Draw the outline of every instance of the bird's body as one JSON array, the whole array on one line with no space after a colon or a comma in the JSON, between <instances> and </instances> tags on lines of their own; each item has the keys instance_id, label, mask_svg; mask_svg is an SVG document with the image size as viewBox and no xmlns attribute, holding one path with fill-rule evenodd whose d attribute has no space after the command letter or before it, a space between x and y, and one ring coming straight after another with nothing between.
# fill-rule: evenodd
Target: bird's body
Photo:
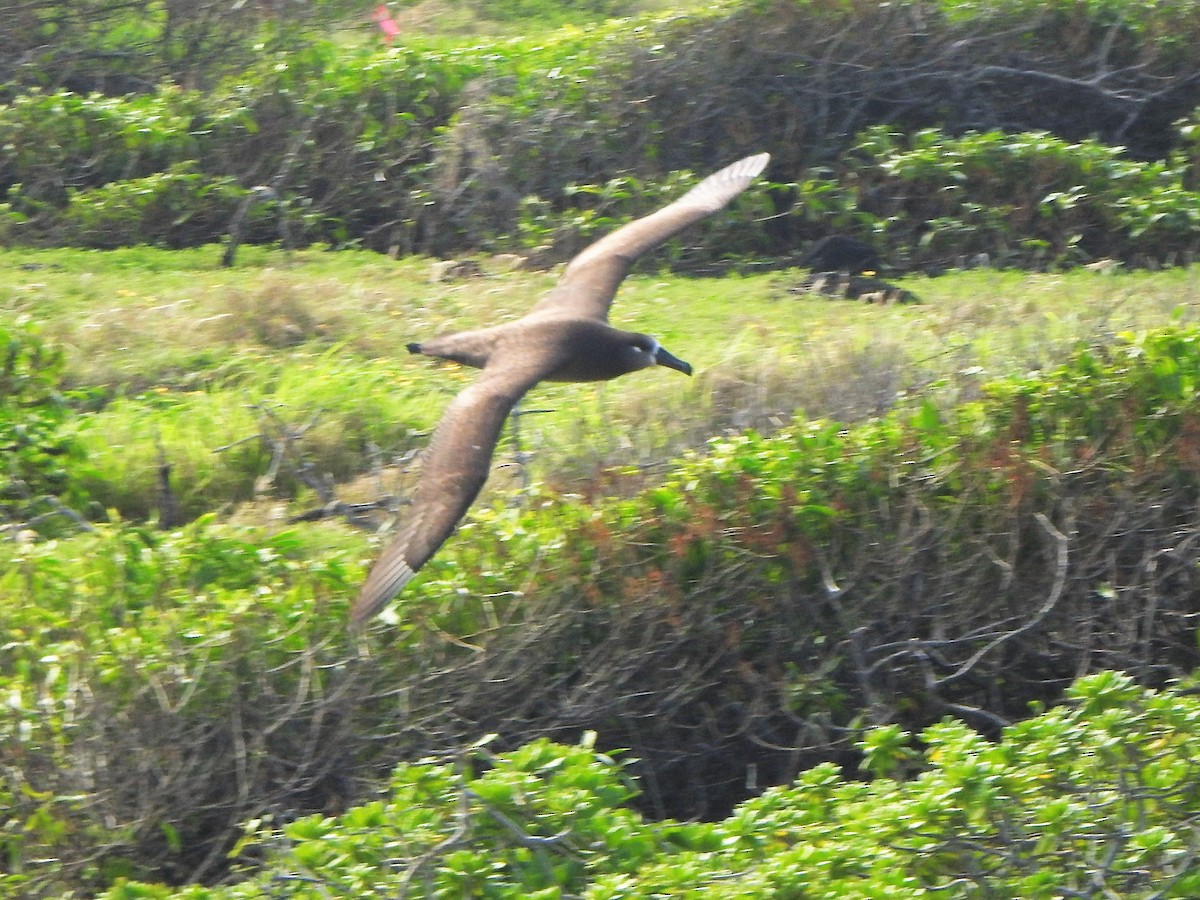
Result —
<instances>
[{"instance_id":1,"label":"bird's body","mask_svg":"<svg viewBox=\"0 0 1200 900\"><path fill-rule=\"evenodd\" d=\"M691 366L667 352L650 336L613 328L606 319L617 288L638 257L694 222L720 209L744 190L764 168L770 156L760 153L722 169L664 208L624 226L586 248L566 268L558 284L521 319L493 327L443 336L407 346L410 352L446 359L482 370L480 377L449 404L426 450L420 480L407 520L370 572L351 613L352 625L359 626L380 611L447 539L484 484L503 423L523 394L540 381L584 382L606 380L659 364L691 375Z\"/></svg>"},{"instance_id":2,"label":"bird's body","mask_svg":"<svg viewBox=\"0 0 1200 900\"><path fill-rule=\"evenodd\" d=\"M809 268L814 272L845 272L856 275L879 271L883 266L875 248L864 242L847 236L834 234L827 236L813 243L801 258L795 264L799 267Z\"/></svg>"}]
</instances>

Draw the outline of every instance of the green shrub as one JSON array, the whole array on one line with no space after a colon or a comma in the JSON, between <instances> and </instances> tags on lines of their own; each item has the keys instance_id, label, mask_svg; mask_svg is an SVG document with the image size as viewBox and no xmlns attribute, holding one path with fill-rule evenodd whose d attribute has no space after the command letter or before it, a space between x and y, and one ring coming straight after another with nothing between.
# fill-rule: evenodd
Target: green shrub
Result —
<instances>
[{"instance_id":1,"label":"green shrub","mask_svg":"<svg viewBox=\"0 0 1200 900\"><path fill-rule=\"evenodd\" d=\"M868 194L889 199L869 206L886 238L905 247L914 262L938 260L944 263L963 255L986 252L1000 262L1057 266L1108 256L1131 260L1173 260L1195 250L1195 223L1200 212L1200 195L1182 186L1186 168L1180 163L1141 162L1129 159L1120 148L1091 141L1072 143L1045 133L1010 134L991 132L953 137L932 129L905 136L882 126L860 134L855 150L866 161L851 168Z\"/></svg>"},{"instance_id":2,"label":"green shrub","mask_svg":"<svg viewBox=\"0 0 1200 900\"><path fill-rule=\"evenodd\" d=\"M192 124L204 107L199 94L167 89L155 95L118 98L60 92L31 92L0 106L0 144L6 151L0 158L0 194L21 183L26 199L55 204L65 202L67 189L87 190L115 181L143 178L196 158L202 149Z\"/></svg>"},{"instance_id":3,"label":"green shrub","mask_svg":"<svg viewBox=\"0 0 1200 900\"><path fill-rule=\"evenodd\" d=\"M74 489L72 466L80 461L81 449L76 439L67 400L60 391L63 363L63 350L44 340L32 326L27 324L8 329L0 328L0 447L4 461L0 476L0 522L51 533L58 531L64 522L56 514L80 499Z\"/></svg>"},{"instance_id":4,"label":"green shrub","mask_svg":"<svg viewBox=\"0 0 1200 900\"><path fill-rule=\"evenodd\" d=\"M329 647L323 634L331 599L347 592L344 553L304 534L285 532L248 539L204 520L177 534L108 526L64 544L5 546L0 588L0 626L6 638L0 661L0 758L0 793L13 801L0 815L1 871L24 897L58 897L104 886L127 874L182 882L222 867L231 824L262 812L264 790L284 805L329 792L347 763L343 696L349 684L333 670L345 664L345 650ZM307 751L324 745L332 754L319 764Z\"/></svg>"},{"instance_id":5,"label":"green shrub","mask_svg":"<svg viewBox=\"0 0 1200 900\"><path fill-rule=\"evenodd\" d=\"M981 252L1002 263L1059 267L1106 256L1140 264L1184 261L1197 251L1194 224L1200 216L1184 136L1172 133L1171 119L1187 114L1185 87L1193 76L1185 35L1200 31L1195 5L1055 2L1035 11L1023 0L991 7L970 2L916 10L911 4L804 4L744 0L450 49L444 41L412 34L392 49L369 52L329 40L296 44L271 31L246 69L200 92L164 87L157 94L122 99L35 92L0 108L1 234L12 240L109 245L133 241L191 245L216 240L227 228L229 207L242 190L269 183L288 211L295 240L440 255L507 246L519 229L526 244L552 238L562 251L645 207L657 184L677 187L684 172L704 172L740 154L769 149L785 183L770 200L761 193L754 227L734 231L735 253L786 255L799 243L838 230L873 238L899 263L940 268ZM1096 91L1098 58L1122 80L1121 92ZM503 15L550 15L549 4L526 0ZM1007 122L1010 133L965 131L976 122ZM276 230L262 226L246 238L274 241ZM692 252L676 261L688 266L705 253ZM601 14L609 3L576 3Z\"/></svg>"},{"instance_id":6,"label":"green shrub","mask_svg":"<svg viewBox=\"0 0 1200 900\"><path fill-rule=\"evenodd\" d=\"M0 792L15 804L0 828L15 883L31 898L105 889L127 876L174 883L221 878L239 821L339 809L396 762L447 752L494 732L497 751L594 729L598 746L628 748L645 795L612 790L610 801L677 818L722 815L755 784L779 783L824 761L863 755L870 772L897 777L919 765L900 731L923 734L932 795L910 795L889 781L846 784L827 766L802 779L803 812L771 820L782 792L773 790L722 825L681 826L652 841L642 821L576 792L558 806L540 777L495 763L496 780L477 790L467 759L430 777L433 794L408 794L393 808L348 812L360 852L403 860L393 868L335 845L337 823L315 820L264 843L286 847L317 835L270 885L281 890L322 890L296 866L358 889L380 876L391 893L435 883L509 897L531 890L639 895L641 889L784 891L809 882L843 892L988 887L1004 895L1036 895L1037 880L1071 886L1071 851L1116 884L1133 884L1139 866L1187 886L1185 831L1159 818L1170 806L1191 817L1192 757L1171 762L1170 803L1154 809L1148 794L1105 807L1108 781L1079 809L1057 810L1064 828L1046 831L1020 805L1060 778L1020 780L1030 760L1008 771L1009 753L961 725L936 724L951 714L998 735L1019 735L1030 703L1053 704L1078 671L1117 666L1157 685L1196 669L1195 610L1200 551L1190 539L1200 464L1200 329L1171 327L1083 349L1057 369L992 383L978 401L947 411L923 402L855 427L806 421L769 436L749 433L716 439L639 495L597 503L545 491L521 507L481 506L373 632L352 647L342 625L347 599L361 575L362 540L315 525L270 534L199 521L178 533L115 525L54 543L0 544L0 697ZM1140 756L1087 761L1091 738L1081 729L1058 764L1082 766L1068 793L1128 762L1130 790L1142 791L1136 760L1192 746L1181 737L1154 747L1128 741ZM1090 713L1133 704L1102 727L1138 726L1143 694L1113 676L1075 695ZM1118 845L1124 815L1148 815L1148 837ZM1015 871L1008 842L1037 858L1037 871ZM893 857L869 843L840 848L833 841L882 834ZM578 769L529 750L539 772ZM651 866L646 855L664 843L678 856ZM627 860L594 825L635 848ZM388 838L395 816L416 836ZM870 723L895 726L853 745ZM890 809L885 824L853 817ZM250 874L245 896L269 890ZM441 845L466 823L462 846ZM806 846L796 814L820 843ZM1147 785L1167 776L1147 767Z\"/></svg>"},{"instance_id":7,"label":"green shrub","mask_svg":"<svg viewBox=\"0 0 1200 900\"><path fill-rule=\"evenodd\" d=\"M1197 839L1200 705L1188 692L1139 690L1128 678L1105 672L1076 682L1065 704L1008 729L993 743L960 724L945 722L926 729L909 761L922 771L910 780L847 780L832 764L815 767L790 785L770 789L715 823L646 822L623 807L631 792L615 762L590 750L538 741L502 756L467 750L454 762L427 761L397 768L383 797L335 817L307 817L284 826L253 821L240 849L257 852L263 866L237 885L175 892L124 882L103 895L104 900L151 897L209 900L268 897L325 898L331 893L359 896L545 898L568 895L600 900L643 897L880 898L1010 896L1049 898L1101 889L1108 896L1186 898L1200 888ZM868 732L864 742L876 750L894 734L886 729Z\"/></svg>"},{"instance_id":8,"label":"green shrub","mask_svg":"<svg viewBox=\"0 0 1200 900\"><path fill-rule=\"evenodd\" d=\"M88 464L77 471L79 485L91 499L136 522L154 517L162 500L157 474L163 464L170 466L172 489L179 513L186 521L217 508L262 497L295 497L306 488L297 473L302 469L343 482L367 469L370 445L408 449L418 431L413 411L435 403L395 360L365 362L349 358L342 347L310 355L299 349L281 365L253 350L225 356L223 377L198 390L178 390L160 386L113 400L78 425L79 442L87 452ZM246 322L229 326L274 334L270 297L246 312ZM147 429L152 424L154 440L147 440ZM272 470L269 486L260 482Z\"/></svg>"},{"instance_id":9,"label":"green shrub","mask_svg":"<svg viewBox=\"0 0 1200 900\"><path fill-rule=\"evenodd\" d=\"M53 229L55 242L88 248L109 249L143 243L176 248L207 242L227 229L238 203L247 194L228 179L212 179L197 172L187 164L143 178L122 180L86 191L70 192L67 203ZM267 214L259 208L254 212L261 217Z\"/></svg>"}]
</instances>

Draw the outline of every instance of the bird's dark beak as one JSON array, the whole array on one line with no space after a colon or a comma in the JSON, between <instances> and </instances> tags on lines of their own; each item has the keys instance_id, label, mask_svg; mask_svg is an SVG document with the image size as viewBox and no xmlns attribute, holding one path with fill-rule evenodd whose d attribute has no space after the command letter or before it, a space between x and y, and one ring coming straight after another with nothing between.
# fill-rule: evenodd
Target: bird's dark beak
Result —
<instances>
[{"instance_id":1,"label":"bird's dark beak","mask_svg":"<svg viewBox=\"0 0 1200 900\"><path fill-rule=\"evenodd\" d=\"M655 357L657 364L671 368L690 376L693 370L691 365L684 361L676 357L661 347L656 350Z\"/></svg>"}]
</instances>

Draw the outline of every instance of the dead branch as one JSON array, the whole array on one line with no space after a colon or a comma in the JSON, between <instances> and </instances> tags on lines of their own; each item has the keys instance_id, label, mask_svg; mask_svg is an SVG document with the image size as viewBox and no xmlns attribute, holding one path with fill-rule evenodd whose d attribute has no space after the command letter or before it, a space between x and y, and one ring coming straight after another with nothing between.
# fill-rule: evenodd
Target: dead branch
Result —
<instances>
[{"instance_id":1,"label":"dead branch","mask_svg":"<svg viewBox=\"0 0 1200 900\"><path fill-rule=\"evenodd\" d=\"M241 241L245 218L250 208L256 204L274 200L277 207L277 224L281 247L290 252L292 245L287 205L282 192L288 176L298 160L301 151L310 138L318 118L314 115L306 118L291 138L275 174L264 184L253 187L239 205L228 229L228 236L221 263L223 267L233 267L236 253Z\"/></svg>"},{"instance_id":2,"label":"dead branch","mask_svg":"<svg viewBox=\"0 0 1200 900\"><path fill-rule=\"evenodd\" d=\"M1043 513L1039 512L1033 515L1038 523L1055 542L1056 548L1056 562L1053 583L1046 600L1034 615L1017 628L1005 632L980 649L950 675L937 679L934 684L939 687L957 680L970 672L982 658L998 647L1026 633L1036 627L1047 617L1060 601L1067 578L1069 558L1069 538L1058 530Z\"/></svg>"}]
</instances>

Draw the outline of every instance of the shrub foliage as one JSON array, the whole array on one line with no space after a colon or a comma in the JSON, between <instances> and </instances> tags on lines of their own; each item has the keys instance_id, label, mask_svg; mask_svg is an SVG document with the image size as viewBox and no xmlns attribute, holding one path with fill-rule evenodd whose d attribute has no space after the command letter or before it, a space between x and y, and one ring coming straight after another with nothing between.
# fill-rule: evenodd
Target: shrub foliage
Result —
<instances>
[{"instance_id":1,"label":"shrub foliage","mask_svg":"<svg viewBox=\"0 0 1200 900\"><path fill-rule=\"evenodd\" d=\"M1195 669L1196 574L1200 557L1191 526L1200 454L1194 397L1200 380L1200 330L1169 328L1082 350L1058 371L995 382L983 399L946 414L922 404L849 429L822 422L716 440L705 455L683 459L660 487L594 507L569 497L545 497L528 509L482 509L396 610L396 622L351 647L340 624L359 567L352 549L317 528L253 534L203 520L172 534L117 524L56 544L10 544L1 570L0 751L8 809L2 827L8 883L33 898L103 888L121 877L190 882L221 876L240 822L308 810L340 811L396 762L471 744L488 733L499 751L543 737L572 740L595 729L599 746L629 749L642 791L636 806L651 816L721 818L737 800L824 761L855 763L864 727L880 725L983 747L964 727L926 731L949 714L996 739L1035 704L1051 704L1081 671L1117 667L1158 686ZM992 825L972 819L953 828L930 808L932 833L965 837L930 856L930 879L1009 877L1004 852L978 850ZM551 873L539 890L585 870L553 844L522 843L532 820L511 816L482 815L516 842L513 859ZM880 774L903 769L909 754L884 731L867 738L865 764ZM460 855L464 885L507 875ZM448 836L434 824L426 845L393 853L412 866ZM527 834L543 839L580 826L566 814ZM1190 851L1170 849L1153 865L1184 864ZM447 806L482 807L454 790ZM423 862L408 880L411 891L429 875ZM1012 841L1033 819L996 837ZM1051 868L1059 850L1039 848Z\"/></svg>"},{"instance_id":2,"label":"shrub foliage","mask_svg":"<svg viewBox=\"0 0 1200 900\"><path fill-rule=\"evenodd\" d=\"M904 732L890 726L867 732L863 742L869 766L884 771L868 782L847 778L831 763L815 767L790 786L769 790L716 823L646 822L623 805L633 791L617 763L587 748L538 741L498 757L476 748L453 759L402 766L394 772L386 796L335 817L313 816L282 825L256 821L239 849L262 854L263 870L229 888L170 890L125 883L103 894L105 899L186 897L190 900L347 896L546 898L758 897L881 898L1012 896L1043 898L1098 892L1106 896L1185 898L1200 890L1197 841L1200 703L1186 692L1152 692L1137 688L1130 679L1108 673L1079 680L1070 690L1067 704L1012 727L993 743L960 723L942 722L923 730L918 751ZM912 773L905 779L889 774L898 766Z\"/></svg>"},{"instance_id":3,"label":"shrub foliage","mask_svg":"<svg viewBox=\"0 0 1200 900\"><path fill-rule=\"evenodd\" d=\"M802 243L837 229L882 243L895 265L946 266L968 252L1019 264L1062 265L1106 256L1133 262L1174 262L1194 254L1197 210L1191 116L1200 99L1194 57L1181 50L1200 30L1195 4L835 3L745 0L690 13L661 15L449 50L406 35L404 45L386 51L344 50L329 42L288 40L276 29L233 75L203 86L164 63L156 90L116 98L48 85L16 94L0 110L0 134L9 150L0 162L0 228L8 240L96 247L147 241L173 247L211 242L226 233L239 202L261 185L274 191L279 204L258 210L244 238L272 242L284 217L292 240L446 255L481 248L513 249L513 231L523 233L527 248L569 253L596 224L646 212L655 192L635 189L616 208L610 203L621 178L648 186L764 149L774 154L775 204L733 247L710 241L706 255L793 254ZM198 48L218 37L208 3L187 26L208 29Z\"/></svg>"},{"instance_id":4,"label":"shrub foliage","mask_svg":"<svg viewBox=\"0 0 1200 900\"><path fill-rule=\"evenodd\" d=\"M0 477L0 526L7 530L17 526L54 534L57 514L69 512L69 505L80 499L74 488L73 470L81 455L70 421L71 411L60 389L64 351L41 338L36 329L27 323L8 329L0 327L0 446L4 461Z\"/></svg>"},{"instance_id":5,"label":"shrub foliage","mask_svg":"<svg viewBox=\"0 0 1200 900\"><path fill-rule=\"evenodd\" d=\"M21 322L0 333L0 574L0 895L82 897L186 897L429 896L1195 896L1197 884L1196 705L1186 684L1197 665L1200 330L1173 326L1083 346L1058 368L990 383L976 400L948 410L920 399L860 425L800 421L773 434L732 433L673 463L663 479L598 502L543 492L521 507L480 508L376 632L351 640L340 623L366 553L360 541L319 525L247 530L204 517L177 531L124 523L86 525L124 497L126 476L84 459L83 394L63 394L61 351ZM0 112L0 240L33 244L190 246L215 240L246 209L242 236L427 253L520 248L549 261L662 202L736 154L770 149L777 181L665 251L679 267L793 252L799 243L835 230L872 240L898 266L938 269L979 253L1004 263L1061 267L1105 256L1140 264L1186 261L1197 248L1197 4L746 1L467 48L345 51L291 29L254 4L81 3L0 10L8 92ZM335 401L348 415L338 438L372 444L404 395L380 367L379 388ZM284 348L320 330L285 301L224 328L270 323L257 343ZM270 447L228 443L257 472ZM259 404L258 415L292 437L300 431ZM304 476L271 461L269 480ZM173 500L194 515L202 490ZM253 494L249 475L224 495ZM597 749L629 753L621 768Z\"/></svg>"}]
</instances>

